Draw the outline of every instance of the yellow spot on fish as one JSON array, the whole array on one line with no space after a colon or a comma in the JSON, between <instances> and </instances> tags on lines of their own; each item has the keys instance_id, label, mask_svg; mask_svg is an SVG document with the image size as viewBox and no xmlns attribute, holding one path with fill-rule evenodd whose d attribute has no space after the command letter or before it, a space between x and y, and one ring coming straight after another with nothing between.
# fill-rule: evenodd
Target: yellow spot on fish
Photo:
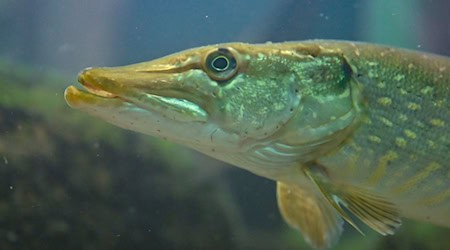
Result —
<instances>
[{"instance_id":1,"label":"yellow spot on fish","mask_svg":"<svg viewBox=\"0 0 450 250\"><path fill-rule=\"evenodd\" d=\"M378 163L378 164L375 169L368 181L369 184L374 185L378 183L381 178L382 178L386 171L386 169L391 162L398 158L398 154L391 150L384 155L379 158Z\"/></svg>"},{"instance_id":2,"label":"yellow spot on fish","mask_svg":"<svg viewBox=\"0 0 450 250\"><path fill-rule=\"evenodd\" d=\"M410 104L409 102L407 106L408 108L409 109L415 111L415 110L419 110L421 107L419 104L410 102Z\"/></svg>"},{"instance_id":3,"label":"yellow spot on fish","mask_svg":"<svg viewBox=\"0 0 450 250\"><path fill-rule=\"evenodd\" d=\"M433 104L438 107L443 107L446 102L445 100L441 99L436 101L433 103Z\"/></svg>"},{"instance_id":4,"label":"yellow spot on fish","mask_svg":"<svg viewBox=\"0 0 450 250\"><path fill-rule=\"evenodd\" d=\"M432 125L439 127L443 127L445 124L445 122L443 120L439 119L431 119L430 122Z\"/></svg>"},{"instance_id":5,"label":"yellow spot on fish","mask_svg":"<svg viewBox=\"0 0 450 250\"><path fill-rule=\"evenodd\" d=\"M399 117L400 120L403 121L407 121L408 119L408 117L404 114L400 114Z\"/></svg>"},{"instance_id":6,"label":"yellow spot on fish","mask_svg":"<svg viewBox=\"0 0 450 250\"><path fill-rule=\"evenodd\" d=\"M418 120L415 122L418 127L423 128L425 127L425 124L422 122Z\"/></svg>"},{"instance_id":7,"label":"yellow spot on fish","mask_svg":"<svg viewBox=\"0 0 450 250\"><path fill-rule=\"evenodd\" d=\"M430 140L427 140L428 147L429 147L433 149L437 148L436 147L436 143L435 145L434 141Z\"/></svg>"},{"instance_id":8,"label":"yellow spot on fish","mask_svg":"<svg viewBox=\"0 0 450 250\"><path fill-rule=\"evenodd\" d=\"M430 164L425 167L422 171L415 175L400 186L394 189L394 192L398 193L402 193L403 192L408 191L413 187L419 184L433 172L443 167L439 164L435 162L431 162Z\"/></svg>"},{"instance_id":9,"label":"yellow spot on fish","mask_svg":"<svg viewBox=\"0 0 450 250\"><path fill-rule=\"evenodd\" d=\"M405 148L407 144L407 142L404 138L400 137L396 137L395 142L395 143L398 147Z\"/></svg>"},{"instance_id":10,"label":"yellow spot on fish","mask_svg":"<svg viewBox=\"0 0 450 250\"><path fill-rule=\"evenodd\" d=\"M400 81L404 79L406 77L403 75L396 75L393 79L396 81Z\"/></svg>"},{"instance_id":11,"label":"yellow spot on fish","mask_svg":"<svg viewBox=\"0 0 450 250\"><path fill-rule=\"evenodd\" d=\"M392 100L390 98L386 97L382 97L378 99L378 103L384 106L389 106L392 102Z\"/></svg>"},{"instance_id":12,"label":"yellow spot on fish","mask_svg":"<svg viewBox=\"0 0 450 250\"><path fill-rule=\"evenodd\" d=\"M423 94L426 95L432 92L433 90L433 88L429 86L427 86L423 88L419 91Z\"/></svg>"},{"instance_id":13,"label":"yellow spot on fish","mask_svg":"<svg viewBox=\"0 0 450 250\"><path fill-rule=\"evenodd\" d=\"M378 137L373 135L369 135L368 137L369 141L376 143L380 143L381 141L382 140Z\"/></svg>"},{"instance_id":14,"label":"yellow spot on fish","mask_svg":"<svg viewBox=\"0 0 450 250\"><path fill-rule=\"evenodd\" d=\"M385 82L379 82L377 85L377 87L382 89L386 87L386 86Z\"/></svg>"},{"instance_id":15,"label":"yellow spot on fish","mask_svg":"<svg viewBox=\"0 0 450 250\"><path fill-rule=\"evenodd\" d=\"M393 126L393 123L391 121L384 117L380 116L379 118L381 122L385 124L386 126L391 127Z\"/></svg>"},{"instance_id":16,"label":"yellow spot on fish","mask_svg":"<svg viewBox=\"0 0 450 250\"><path fill-rule=\"evenodd\" d=\"M417 134L412 131L408 129L405 129L404 132L404 134L408 137L412 139L416 139L417 136L415 135Z\"/></svg>"}]
</instances>

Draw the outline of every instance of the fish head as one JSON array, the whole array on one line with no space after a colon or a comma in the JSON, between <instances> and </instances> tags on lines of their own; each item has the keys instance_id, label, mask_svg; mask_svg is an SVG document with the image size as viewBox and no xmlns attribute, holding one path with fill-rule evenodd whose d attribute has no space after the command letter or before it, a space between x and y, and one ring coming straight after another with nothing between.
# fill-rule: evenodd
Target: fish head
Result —
<instances>
[{"instance_id":1,"label":"fish head","mask_svg":"<svg viewBox=\"0 0 450 250\"><path fill-rule=\"evenodd\" d=\"M299 106L301 94L295 85L296 79L295 74L290 73L288 62L279 57L272 57L263 50L257 50L245 44L237 43L202 47L185 51L151 61L121 67L99 68L88 68L79 73L78 80L86 90L80 90L70 85L65 92L65 99L69 105L121 127L191 146L236 148L236 145L243 146L247 142L267 138L275 133L288 121Z\"/></svg>"},{"instance_id":2,"label":"fish head","mask_svg":"<svg viewBox=\"0 0 450 250\"><path fill-rule=\"evenodd\" d=\"M84 87L86 92L69 85L65 92L65 99L69 105L123 128L165 139L187 146L238 166L246 165L259 166L291 165L312 159L333 148L345 139L359 111L355 97L356 89L352 89L352 70L338 51L322 51L316 46L298 44L266 44L254 45L239 43L229 43L190 49L151 61L120 67L84 69L79 75L78 80Z\"/></svg>"}]
</instances>

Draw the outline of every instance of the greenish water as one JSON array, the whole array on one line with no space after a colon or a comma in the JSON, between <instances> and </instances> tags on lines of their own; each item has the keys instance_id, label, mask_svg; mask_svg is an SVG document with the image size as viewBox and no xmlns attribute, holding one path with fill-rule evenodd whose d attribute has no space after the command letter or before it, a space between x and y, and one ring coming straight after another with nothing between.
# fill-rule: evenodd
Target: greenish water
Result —
<instances>
[{"instance_id":1,"label":"greenish water","mask_svg":"<svg viewBox=\"0 0 450 250\"><path fill-rule=\"evenodd\" d=\"M147 60L186 48L207 44L230 41L261 42L320 38L362 40L450 55L450 20L447 12L450 7L448 1L282 1L211 1L207 4L199 1L136 1L132 3L121 1L0 1L0 111L0 249L308 249L301 236L282 221L276 205L274 183L176 145L120 129L71 109L63 102L64 87L76 81L76 73L86 66L112 66ZM364 227L365 238L348 226L335 249L450 249L449 229L406 220L395 236L383 237Z\"/></svg>"}]
</instances>

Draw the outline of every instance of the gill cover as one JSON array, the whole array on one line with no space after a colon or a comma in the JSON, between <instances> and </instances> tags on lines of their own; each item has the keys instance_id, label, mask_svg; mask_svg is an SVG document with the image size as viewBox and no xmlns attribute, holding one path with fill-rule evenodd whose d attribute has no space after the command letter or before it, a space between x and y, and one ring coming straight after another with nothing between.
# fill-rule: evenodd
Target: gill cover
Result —
<instances>
[{"instance_id":1,"label":"gill cover","mask_svg":"<svg viewBox=\"0 0 450 250\"><path fill-rule=\"evenodd\" d=\"M296 86L298 80L295 73L286 61L279 60L278 56L271 57L265 54L256 54L251 51L244 50L244 46L228 46L215 48L206 53L203 68L209 78L219 86L219 90L215 98L214 113L218 115L213 116L217 123L225 130L237 134L243 139L247 138L260 139L271 135L290 119L295 110L299 107L300 95Z\"/></svg>"}]
</instances>

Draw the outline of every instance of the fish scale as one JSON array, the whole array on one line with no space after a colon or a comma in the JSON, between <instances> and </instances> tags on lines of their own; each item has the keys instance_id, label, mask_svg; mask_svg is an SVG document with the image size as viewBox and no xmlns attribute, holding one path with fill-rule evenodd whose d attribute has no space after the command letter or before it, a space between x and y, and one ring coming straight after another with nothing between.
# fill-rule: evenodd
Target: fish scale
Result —
<instances>
[{"instance_id":1,"label":"fish scale","mask_svg":"<svg viewBox=\"0 0 450 250\"><path fill-rule=\"evenodd\" d=\"M384 53L385 49L379 49L375 52L371 51L366 55L366 50L360 49L360 57L368 57L370 61L376 60L380 63L370 63L366 60L353 60L365 93L367 104L369 122L363 125L353 134L352 139L360 150L344 145L341 151L343 155L336 154L330 157L327 162L334 161L330 166L339 170L347 164L359 164L355 169L362 171L359 175L354 173L361 182L366 182L368 186L391 194L397 199L403 213L422 220L434 220L434 223L442 224L443 218L450 220L450 179L448 175L450 158L450 150L449 143L450 127L448 123L450 106L448 101L450 76L448 65L445 58L439 58L440 64L433 65L432 57L419 56L423 61L418 60L414 53L404 54L395 50L390 50L390 58L396 59L402 56L401 62L395 62L395 67L389 67L391 63ZM350 155L354 155L361 160L348 161ZM371 161L362 161L363 157L369 157ZM417 211L411 212L411 206ZM429 214L436 214L432 218Z\"/></svg>"}]
</instances>

